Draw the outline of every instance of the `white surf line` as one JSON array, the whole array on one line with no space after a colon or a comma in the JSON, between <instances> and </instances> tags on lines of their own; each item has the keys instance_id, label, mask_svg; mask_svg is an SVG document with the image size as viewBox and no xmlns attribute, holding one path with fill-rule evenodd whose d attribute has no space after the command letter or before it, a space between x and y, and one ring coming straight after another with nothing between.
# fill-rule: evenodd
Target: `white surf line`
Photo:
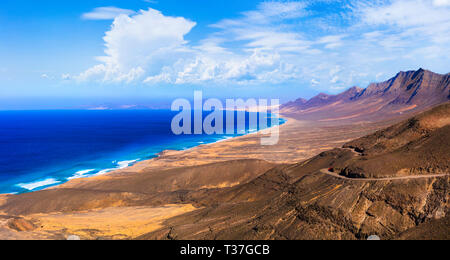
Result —
<instances>
[{"instance_id":1,"label":"white surf line","mask_svg":"<svg viewBox=\"0 0 450 260\"><path fill-rule=\"evenodd\" d=\"M47 179L34 182L26 183L22 183L15 185L17 186L27 190L32 191L38 188L49 186L61 183L61 181L59 181L53 178L49 178Z\"/></svg>"},{"instance_id":2,"label":"white surf line","mask_svg":"<svg viewBox=\"0 0 450 260\"><path fill-rule=\"evenodd\" d=\"M67 180L71 180L83 178L89 177L90 176L86 174L93 172L94 171L96 170L94 169L89 169L87 170L82 170L77 172L72 176L67 178Z\"/></svg>"}]
</instances>

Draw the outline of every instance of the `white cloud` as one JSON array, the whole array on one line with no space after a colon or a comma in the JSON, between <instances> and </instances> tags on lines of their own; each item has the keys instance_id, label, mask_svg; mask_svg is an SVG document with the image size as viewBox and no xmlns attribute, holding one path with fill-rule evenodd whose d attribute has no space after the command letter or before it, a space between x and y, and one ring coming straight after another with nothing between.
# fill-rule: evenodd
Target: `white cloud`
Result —
<instances>
[{"instance_id":1,"label":"white cloud","mask_svg":"<svg viewBox=\"0 0 450 260\"><path fill-rule=\"evenodd\" d=\"M199 84L212 82L231 85L242 84L273 83L281 83L288 80L295 80L299 74L298 69L284 59L284 53L306 53L315 51L309 48L311 43L305 40L298 33L282 29L274 25L305 15L305 4L298 2L265 2L260 4L256 10L244 12L240 18L234 19L226 19L210 26L219 30L218 32L202 40L199 45L190 47L191 53L179 59L171 66L163 68L159 74L149 76L145 79L146 83L152 84L164 82L174 84ZM225 48L224 45L237 43L244 44L237 48Z\"/></svg>"},{"instance_id":2,"label":"white cloud","mask_svg":"<svg viewBox=\"0 0 450 260\"><path fill-rule=\"evenodd\" d=\"M69 74L62 74L61 77L62 80L70 80L71 79L71 75Z\"/></svg>"},{"instance_id":3,"label":"white cloud","mask_svg":"<svg viewBox=\"0 0 450 260\"><path fill-rule=\"evenodd\" d=\"M330 81L330 83L335 84L339 81L339 77L338 76L334 76Z\"/></svg>"},{"instance_id":4,"label":"white cloud","mask_svg":"<svg viewBox=\"0 0 450 260\"><path fill-rule=\"evenodd\" d=\"M328 49L333 49L339 47L343 45L343 43L342 39L348 35L328 35L330 36L325 36L320 38L317 42L318 44L322 44L326 45L324 47Z\"/></svg>"},{"instance_id":5,"label":"white cloud","mask_svg":"<svg viewBox=\"0 0 450 260\"><path fill-rule=\"evenodd\" d=\"M320 84L320 82L315 79L312 79L311 81L311 85L314 87Z\"/></svg>"},{"instance_id":6,"label":"white cloud","mask_svg":"<svg viewBox=\"0 0 450 260\"><path fill-rule=\"evenodd\" d=\"M87 70L76 77L79 81L93 80L103 82L142 82L150 84L162 83L181 84L198 84L214 81L214 82L240 84L256 82L280 82L290 78L297 73L293 67L287 63L282 61L279 52L293 52L306 51L308 43L299 38L298 34L276 30L266 32L262 27L250 34L248 28L235 27L221 30L222 34L228 34L232 37L224 36L217 37L211 36L201 41L199 45L187 45L184 37L196 24L183 18L168 17L153 9L131 16L121 15L114 20L111 30L107 32L104 38L106 48L105 52L106 56L96 58L102 63ZM266 3L261 5L258 11L243 13L244 19L249 19L258 24L263 21L262 17L269 17L277 20L291 19L300 15L300 5L289 3L284 6L279 3ZM220 44L230 41L246 41L245 51L241 53L224 48ZM275 9L269 9L272 4Z\"/></svg>"},{"instance_id":7,"label":"white cloud","mask_svg":"<svg viewBox=\"0 0 450 260\"><path fill-rule=\"evenodd\" d=\"M396 1L389 1L381 5L362 5L358 6L357 11L364 23L370 26L384 27L383 31L372 32L372 35L366 34L366 36L374 36L373 39L379 42L380 45L387 49L405 50L410 53L405 56L410 58L412 53L417 53L421 50L427 52L426 50L433 52L438 55L443 55L448 57L450 52L450 8L449 0L398 0Z\"/></svg>"},{"instance_id":8,"label":"white cloud","mask_svg":"<svg viewBox=\"0 0 450 260\"><path fill-rule=\"evenodd\" d=\"M264 2L260 4L256 10L246 12L242 13L242 17L235 19L225 19L215 24L210 27L221 29L220 34L225 41L246 41L246 47L270 50L293 51L306 51L309 47L311 43L305 40L301 34L283 27L284 22L307 15L306 9L306 4L302 2L278 2Z\"/></svg>"},{"instance_id":9,"label":"white cloud","mask_svg":"<svg viewBox=\"0 0 450 260\"><path fill-rule=\"evenodd\" d=\"M450 0L434 0L433 3L436 6L450 6Z\"/></svg>"},{"instance_id":10,"label":"white cloud","mask_svg":"<svg viewBox=\"0 0 450 260\"><path fill-rule=\"evenodd\" d=\"M259 4L256 10L249 11L242 13L242 18L232 19L225 19L211 26L214 27L223 29L227 29L231 27L236 27L273 24L271 23L276 22L288 19L292 19L301 17L307 15L307 13L305 10L306 4L302 2L293 1L289 2L282 2L273 1L269 2L263 2Z\"/></svg>"},{"instance_id":11,"label":"white cloud","mask_svg":"<svg viewBox=\"0 0 450 260\"><path fill-rule=\"evenodd\" d=\"M169 17L154 9L150 9L147 11L141 11L137 14L132 16L122 15L116 17L111 28L106 34L104 38L105 44L105 56L96 58L102 63L89 69L77 76L77 80L88 80L92 79L105 82L131 82L142 77L146 72L151 72L154 68L160 66L162 63L171 61L171 56L176 56L186 51L184 45L187 43L183 37L197 24L182 17Z\"/></svg>"},{"instance_id":12,"label":"white cloud","mask_svg":"<svg viewBox=\"0 0 450 260\"><path fill-rule=\"evenodd\" d=\"M314 8L314 1L303 1L263 2L253 10L241 13L237 18L221 20L209 26L215 30L196 42L188 43L184 38L197 23L181 17L169 17L153 9L130 15L120 15L115 18L111 28L104 38L106 48L104 57L98 57L99 64L74 77L81 81L89 81L158 84L219 84L230 85L292 83L296 85L307 85L319 90L335 91L354 85L363 86L371 81L379 80L400 70L409 69L447 67L450 53L450 17L448 1L432 0L324 1L320 4L343 3L339 15Z\"/></svg>"},{"instance_id":13,"label":"white cloud","mask_svg":"<svg viewBox=\"0 0 450 260\"><path fill-rule=\"evenodd\" d=\"M121 15L130 15L135 13L133 10L117 8L118 7L100 7L96 8L90 12L82 14L82 19L89 20L112 20L118 16Z\"/></svg>"},{"instance_id":14,"label":"white cloud","mask_svg":"<svg viewBox=\"0 0 450 260\"><path fill-rule=\"evenodd\" d=\"M246 18L244 19L252 22L263 23L263 24L272 21L270 20L288 19L292 19L301 17L307 14L305 10L306 4L302 2L294 2L296 1L288 2L279 2L273 1L271 2L264 2L260 3L256 11L251 11L244 13Z\"/></svg>"},{"instance_id":15,"label":"white cloud","mask_svg":"<svg viewBox=\"0 0 450 260\"><path fill-rule=\"evenodd\" d=\"M389 2L380 6L378 5L361 5L360 7L361 15L366 23L376 25L384 24L404 27L413 26L421 26L438 25L443 22L445 23L449 22L449 9L441 7L443 6L448 6L448 1L438 0L433 1L431 0L399 0L397 1Z\"/></svg>"}]
</instances>

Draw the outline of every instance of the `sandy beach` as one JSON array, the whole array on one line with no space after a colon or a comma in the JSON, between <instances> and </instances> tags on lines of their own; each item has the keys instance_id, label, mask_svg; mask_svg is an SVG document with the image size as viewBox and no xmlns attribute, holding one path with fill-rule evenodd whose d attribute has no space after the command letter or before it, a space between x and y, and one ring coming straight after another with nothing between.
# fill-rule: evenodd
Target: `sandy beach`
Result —
<instances>
[{"instance_id":1,"label":"sandy beach","mask_svg":"<svg viewBox=\"0 0 450 260\"><path fill-rule=\"evenodd\" d=\"M202 145L183 151L174 151L170 150L162 152L159 157L149 160L139 162L132 166L118 170L99 176L81 179L75 179L63 184L51 188L49 189L66 188L72 188L92 180L104 180L116 176L122 176L132 173L141 173L145 172L171 169L181 167L197 166L220 162L244 159L256 159L278 164L289 164L308 159L322 152L335 148L340 147L345 143L349 141L375 131L389 125L389 122L371 123L362 122L341 125L334 123L328 123L309 121L304 121L288 117L280 116L288 121L279 127L280 135L279 143L273 146L261 146L261 138L268 137L262 131L221 141L214 143Z\"/></svg>"},{"instance_id":2,"label":"sandy beach","mask_svg":"<svg viewBox=\"0 0 450 260\"><path fill-rule=\"evenodd\" d=\"M5 220L0 223L0 228L6 232L0 232L6 238L24 239L29 238L49 239L62 238L62 234L76 234L85 239L92 239L96 237L117 238L124 239L137 237L139 233L132 228L124 229L125 226L130 226L127 219L139 220L140 226L145 226L145 234L157 228L162 221L197 209L192 205L180 205L176 206L163 204L157 207L152 206L135 208L132 201L139 201L146 196L137 190L110 192L116 182L125 183L148 175L157 185L165 172L195 166L206 166L210 164L247 159L265 162L263 166L252 167L246 175L244 170L237 171L235 177L228 177L226 181L221 181L219 177L217 181L193 173L184 180L187 186L198 178L205 182L194 185L194 189L208 189L233 187L249 181L277 164L287 164L305 160L322 152L340 146L348 141L379 129L386 124L369 124L365 123L342 125L328 124L317 122L302 121L294 118L282 117L289 121L280 126L280 142L273 146L261 146L261 138L266 136L260 132L197 147L183 151L164 151L158 158L140 162L130 167L99 176L72 180L66 183L42 191L23 195L38 200L31 206L23 205L22 212L13 218L1 212ZM1 195L0 202L1 206L14 195ZM38 196L46 192L57 192L46 199ZM60 198L61 202L45 204L45 200L51 200L55 197ZM35 212L46 212L33 215L33 207L43 206ZM161 186L175 184L161 182ZM135 187L139 184L130 184L126 187ZM93 223L91 219L102 219ZM231 167L239 170L239 165ZM127 216L127 218L117 218L117 216ZM207 171L219 171L215 169ZM174 182L180 181L174 178Z\"/></svg>"}]
</instances>

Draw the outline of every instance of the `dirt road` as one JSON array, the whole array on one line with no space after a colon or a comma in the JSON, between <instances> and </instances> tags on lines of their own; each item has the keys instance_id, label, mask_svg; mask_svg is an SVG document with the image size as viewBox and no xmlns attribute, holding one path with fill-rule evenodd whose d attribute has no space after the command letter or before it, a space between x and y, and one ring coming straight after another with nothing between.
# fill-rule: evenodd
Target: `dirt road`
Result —
<instances>
[{"instance_id":1,"label":"dirt road","mask_svg":"<svg viewBox=\"0 0 450 260\"><path fill-rule=\"evenodd\" d=\"M437 178L441 177L450 176L450 174L445 174L425 175L407 176L399 177L379 178L351 178L337 174L338 173L331 172L327 169L323 169L319 172L341 179L342 179L354 181L362 181L366 182L371 181L386 181L403 180L416 179L433 178Z\"/></svg>"}]
</instances>

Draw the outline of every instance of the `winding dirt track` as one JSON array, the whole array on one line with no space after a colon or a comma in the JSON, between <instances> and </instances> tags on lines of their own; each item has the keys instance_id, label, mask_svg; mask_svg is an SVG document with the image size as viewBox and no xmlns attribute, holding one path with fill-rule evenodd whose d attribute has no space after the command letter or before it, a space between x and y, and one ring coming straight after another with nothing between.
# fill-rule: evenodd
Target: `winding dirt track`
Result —
<instances>
[{"instance_id":1,"label":"winding dirt track","mask_svg":"<svg viewBox=\"0 0 450 260\"><path fill-rule=\"evenodd\" d=\"M337 174L338 173L331 172L327 169L321 169L320 172L336 178L354 181L364 182L381 181L389 181L402 180L417 179L436 178L450 176L450 174L445 174L423 175L405 176L399 177L377 178L351 178ZM356 155L354 156L363 156L363 154L358 152L353 149L347 148L343 148L341 149L353 151L352 152Z\"/></svg>"},{"instance_id":2,"label":"winding dirt track","mask_svg":"<svg viewBox=\"0 0 450 260\"><path fill-rule=\"evenodd\" d=\"M338 173L331 172L327 169L321 169L320 172L336 178L354 181L361 181L365 182L378 181L387 181L402 180L417 179L432 178L436 178L450 176L450 174L443 174L427 175L407 176L399 177L379 178L351 178L337 174Z\"/></svg>"}]
</instances>

